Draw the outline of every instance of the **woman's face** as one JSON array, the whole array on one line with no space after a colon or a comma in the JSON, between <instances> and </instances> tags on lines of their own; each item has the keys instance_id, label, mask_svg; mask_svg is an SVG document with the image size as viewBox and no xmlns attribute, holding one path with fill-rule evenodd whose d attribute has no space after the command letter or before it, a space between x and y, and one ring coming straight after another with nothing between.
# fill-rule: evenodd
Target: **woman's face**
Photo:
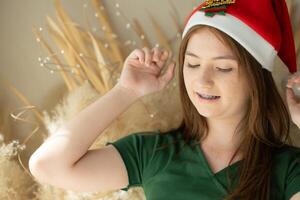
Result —
<instances>
[{"instance_id":1,"label":"woman's face","mask_svg":"<svg viewBox=\"0 0 300 200\"><path fill-rule=\"evenodd\" d=\"M238 63L238 60L229 47L225 46L219 38L207 28L203 28L194 33L189 40L185 54L183 73L184 80L188 95L191 101L201 115L208 118L220 119L242 117L246 109L247 101L249 94L245 76Z\"/></svg>"}]
</instances>

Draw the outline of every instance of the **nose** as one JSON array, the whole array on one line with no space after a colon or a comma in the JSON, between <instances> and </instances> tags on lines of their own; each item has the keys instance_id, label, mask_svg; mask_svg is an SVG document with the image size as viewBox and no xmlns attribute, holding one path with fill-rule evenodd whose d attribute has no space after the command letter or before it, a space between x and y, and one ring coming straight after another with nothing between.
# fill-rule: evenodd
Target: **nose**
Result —
<instances>
[{"instance_id":1,"label":"nose","mask_svg":"<svg viewBox=\"0 0 300 200\"><path fill-rule=\"evenodd\" d=\"M205 88L212 88L212 87L214 84L213 77L213 73L211 69L211 67L203 67L197 72L199 73L198 76L198 83L200 87Z\"/></svg>"}]
</instances>

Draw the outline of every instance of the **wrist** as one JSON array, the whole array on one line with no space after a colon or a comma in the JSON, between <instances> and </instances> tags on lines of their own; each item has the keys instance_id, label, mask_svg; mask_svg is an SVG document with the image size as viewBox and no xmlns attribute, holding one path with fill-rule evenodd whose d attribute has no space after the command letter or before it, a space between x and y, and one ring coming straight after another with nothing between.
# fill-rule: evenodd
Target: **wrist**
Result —
<instances>
[{"instance_id":1,"label":"wrist","mask_svg":"<svg viewBox=\"0 0 300 200\"><path fill-rule=\"evenodd\" d=\"M114 86L115 88L115 89L122 93L123 93L132 100L134 101L140 98L140 95L133 90L122 85L118 83Z\"/></svg>"}]
</instances>

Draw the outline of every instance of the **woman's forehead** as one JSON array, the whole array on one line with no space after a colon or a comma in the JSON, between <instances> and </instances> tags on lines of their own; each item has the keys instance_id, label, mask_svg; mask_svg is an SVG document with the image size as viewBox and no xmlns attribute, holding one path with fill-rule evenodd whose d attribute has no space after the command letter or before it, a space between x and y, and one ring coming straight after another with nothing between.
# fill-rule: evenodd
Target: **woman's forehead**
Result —
<instances>
[{"instance_id":1,"label":"woman's forehead","mask_svg":"<svg viewBox=\"0 0 300 200\"><path fill-rule=\"evenodd\" d=\"M200 56L208 57L206 56L213 57L235 57L235 56L230 47L223 41L222 40L221 36L219 36L215 33L206 28L201 28L203 29L198 30L193 33L188 41L186 50L186 54L189 53L194 54L195 56L202 57Z\"/></svg>"},{"instance_id":2,"label":"woman's forehead","mask_svg":"<svg viewBox=\"0 0 300 200\"><path fill-rule=\"evenodd\" d=\"M237 61L237 60L236 56L234 56L231 54L222 54L224 55L219 55L215 57L211 57L210 59L215 60L230 60ZM187 50L185 54L185 55L195 58L202 59L201 55L198 55L196 54L191 51Z\"/></svg>"}]
</instances>

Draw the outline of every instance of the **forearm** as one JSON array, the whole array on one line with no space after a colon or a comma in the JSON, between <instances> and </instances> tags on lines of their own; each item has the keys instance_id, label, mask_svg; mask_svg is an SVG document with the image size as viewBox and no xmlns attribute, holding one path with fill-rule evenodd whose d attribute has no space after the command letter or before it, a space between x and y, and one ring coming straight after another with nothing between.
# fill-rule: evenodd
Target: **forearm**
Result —
<instances>
[{"instance_id":1,"label":"forearm","mask_svg":"<svg viewBox=\"0 0 300 200\"><path fill-rule=\"evenodd\" d=\"M97 138L110 124L132 104L138 99L137 95L117 85L103 96L85 108L59 129L57 133L47 139L36 151L32 156L40 163L43 163L53 170L57 169L61 170L63 168L70 167L82 157Z\"/></svg>"}]
</instances>

